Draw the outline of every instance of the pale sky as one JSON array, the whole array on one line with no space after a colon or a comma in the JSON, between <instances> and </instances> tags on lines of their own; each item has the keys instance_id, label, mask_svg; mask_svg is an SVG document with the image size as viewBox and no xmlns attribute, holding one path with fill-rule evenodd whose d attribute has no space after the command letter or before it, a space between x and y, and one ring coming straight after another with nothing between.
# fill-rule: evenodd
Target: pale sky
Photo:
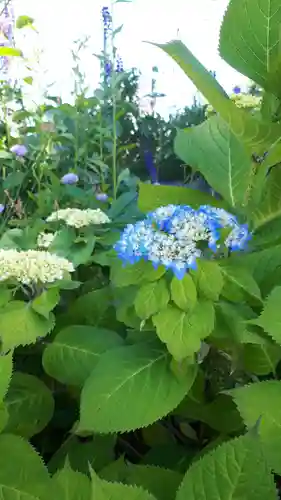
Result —
<instances>
[{"instance_id":1,"label":"pale sky","mask_svg":"<svg viewBox=\"0 0 281 500\"><path fill-rule=\"evenodd\" d=\"M152 75L151 68L158 65L157 91L165 93L167 97L158 100L158 112L165 112L191 103L196 90L188 79L172 60L159 49L144 43L143 40L165 42L179 37L209 70L216 71L218 80L229 93L236 84L246 86L247 80L236 72L220 59L217 50L220 23L229 0L167 0L164 8L163 0L133 0L132 3L120 3L115 5L114 23L116 28L123 23L123 29L116 39L118 50L124 61L125 68L138 67L144 75L142 79L142 90L148 93ZM45 2L34 0L14 0L16 15L28 15L34 18L39 35L28 33L22 47L28 53L32 47L43 48L44 52L40 67L48 69L43 81L55 82L53 93L68 99L73 84L71 73L72 61L70 53L74 41L86 35L90 35L89 49L84 54L83 61L87 76L87 83L93 88L97 85L99 74L99 62L91 53L99 53L102 47L102 26L100 13L102 6L110 4L104 0L49 0Z\"/></svg>"}]
</instances>

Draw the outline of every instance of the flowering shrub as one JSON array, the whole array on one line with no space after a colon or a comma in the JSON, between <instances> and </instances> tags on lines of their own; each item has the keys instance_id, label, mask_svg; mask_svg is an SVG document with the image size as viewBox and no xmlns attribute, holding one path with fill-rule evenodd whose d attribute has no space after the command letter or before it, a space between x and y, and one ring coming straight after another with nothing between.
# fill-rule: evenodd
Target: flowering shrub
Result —
<instances>
[{"instance_id":1,"label":"flowering shrub","mask_svg":"<svg viewBox=\"0 0 281 500\"><path fill-rule=\"evenodd\" d=\"M122 191L122 183L136 182L125 172L117 173L117 131L112 132L114 144L112 186L102 177L107 172L100 158L101 181L88 191L80 167L88 153L75 156L75 168L64 162L66 175L52 176L44 150L54 144L51 132L34 161L32 146L24 158L4 148L3 158L19 178L23 167L29 164L35 181L26 186L27 198L36 199L38 209L34 215L29 205L14 202L9 191L14 185L3 167L6 196L1 218L9 217L0 234L0 487L3 499L49 500L53 499L109 500L276 500L280 492L281 458L280 380L281 376L281 296L280 193L281 179L279 53L281 10L260 0L253 19L253 0L230 0L220 33L220 53L227 62L266 89L259 113L252 114L234 103L211 75L179 40L160 47L174 58L218 113L195 127L176 130L175 151L183 163L198 171L219 196L186 187L138 183L138 198L136 207L136 188ZM113 31L111 11L103 9L105 28ZM112 121L115 128L117 96L111 88ZM40 190L45 178L50 178L45 192ZM72 169L79 175L79 187L76 183ZM93 171L95 155L89 155Z\"/></svg>"},{"instance_id":2,"label":"flowering shrub","mask_svg":"<svg viewBox=\"0 0 281 500\"><path fill-rule=\"evenodd\" d=\"M110 222L109 217L103 212L99 209L94 210L88 209L83 210L71 208L62 209L52 213L47 219L47 222L59 221L63 221L69 226L79 228L93 224L106 224Z\"/></svg>"},{"instance_id":3,"label":"flowering shrub","mask_svg":"<svg viewBox=\"0 0 281 500\"><path fill-rule=\"evenodd\" d=\"M246 225L239 225L236 218L222 209L213 208L208 206L202 206L196 211L189 206L169 205L157 209L148 215L146 219L133 225L131 224L127 226L115 248L123 262L132 264L142 259L151 262L156 269L161 264L167 269L171 269L178 279L182 279L188 269L196 269L196 260L204 256L204 250L201 250L199 245L206 242L208 248L216 252L223 246L232 251L239 250L244 248L250 236ZM220 230L228 228L229 233L222 244L218 243L221 238Z\"/></svg>"}]
</instances>

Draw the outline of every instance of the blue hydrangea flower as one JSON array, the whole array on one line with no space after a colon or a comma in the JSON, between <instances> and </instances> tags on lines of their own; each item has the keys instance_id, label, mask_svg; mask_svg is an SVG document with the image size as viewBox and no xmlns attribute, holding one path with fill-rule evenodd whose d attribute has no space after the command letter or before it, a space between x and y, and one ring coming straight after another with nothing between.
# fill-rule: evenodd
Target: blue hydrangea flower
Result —
<instances>
[{"instance_id":1,"label":"blue hydrangea flower","mask_svg":"<svg viewBox=\"0 0 281 500\"><path fill-rule=\"evenodd\" d=\"M16 155L16 156L21 157L25 156L27 154L28 150L25 145L16 144L10 148L10 151Z\"/></svg>"},{"instance_id":2,"label":"blue hydrangea flower","mask_svg":"<svg viewBox=\"0 0 281 500\"><path fill-rule=\"evenodd\" d=\"M144 220L127 226L124 230L120 239L114 247L119 257L124 263L133 264L141 259L152 262L155 269L162 264L167 269L171 269L177 278L181 280L189 269L196 269L197 259L204 257L204 252L200 247L200 243L204 242L213 252L217 252L221 235L221 229L226 228L231 229L224 243L229 250L234 251L244 250L251 236L247 225L239 225L235 216L222 209L202 205L197 211L186 205L170 205L158 208L154 211L149 213Z\"/></svg>"},{"instance_id":3,"label":"blue hydrangea flower","mask_svg":"<svg viewBox=\"0 0 281 500\"><path fill-rule=\"evenodd\" d=\"M101 202L106 202L108 199L108 195L105 193L99 192L101 193L96 193L96 195L95 196L97 200Z\"/></svg>"},{"instance_id":4,"label":"blue hydrangea flower","mask_svg":"<svg viewBox=\"0 0 281 500\"><path fill-rule=\"evenodd\" d=\"M241 93L241 88L239 86L235 86L233 89L233 93L237 95Z\"/></svg>"},{"instance_id":5,"label":"blue hydrangea flower","mask_svg":"<svg viewBox=\"0 0 281 500\"><path fill-rule=\"evenodd\" d=\"M0 214L2 214L3 213L5 209L5 205L4 204L0 204Z\"/></svg>"},{"instance_id":6,"label":"blue hydrangea flower","mask_svg":"<svg viewBox=\"0 0 281 500\"><path fill-rule=\"evenodd\" d=\"M65 184L71 185L76 184L79 180L79 178L77 174L73 173L66 173L61 179L61 183L67 185Z\"/></svg>"}]
</instances>

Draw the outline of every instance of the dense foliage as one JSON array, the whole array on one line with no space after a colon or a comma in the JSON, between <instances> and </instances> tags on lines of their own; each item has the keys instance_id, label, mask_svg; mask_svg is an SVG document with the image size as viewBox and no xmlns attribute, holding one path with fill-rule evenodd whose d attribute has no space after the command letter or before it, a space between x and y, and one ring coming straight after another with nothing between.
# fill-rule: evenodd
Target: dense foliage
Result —
<instances>
[{"instance_id":1,"label":"dense foliage","mask_svg":"<svg viewBox=\"0 0 281 500\"><path fill-rule=\"evenodd\" d=\"M112 29L112 11L103 8L104 50L101 59L101 87L89 98L75 55L77 84L74 105L59 102L56 98L30 112L23 104L21 89L2 82L0 278L0 495L3 500L215 500L274 500L280 497L281 457L280 409L281 381L281 236L280 190L281 186L280 45L281 6L275 1L230 0L221 28L219 50L225 61L254 81L250 94L243 94L237 87L229 97L215 79L179 40L158 46L176 61L210 104L208 108L195 106L166 121L153 112L144 117L137 102L137 71L124 72L113 42L118 31ZM2 57L21 57L20 50L4 45L0 50ZM194 178L206 180L204 189L195 189ZM17 23L20 27L32 24L29 17ZM178 181L181 186L163 185L165 181Z\"/></svg>"}]
</instances>

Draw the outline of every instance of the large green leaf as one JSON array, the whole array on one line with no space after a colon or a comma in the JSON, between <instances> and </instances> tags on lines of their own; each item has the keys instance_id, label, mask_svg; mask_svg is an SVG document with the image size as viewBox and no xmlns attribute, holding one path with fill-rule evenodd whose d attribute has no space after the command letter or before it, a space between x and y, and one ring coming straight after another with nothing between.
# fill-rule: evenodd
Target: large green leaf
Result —
<instances>
[{"instance_id":1,"label":"large green leaf","mask_svg":"<svg viewBox=\"0 0 281 500\"><path fill-rule=\"evenodd\" d=\"M157 500L154 496L145 490L139 487L126 485L120 483L114 482L108 482L99 478L92 470L92 495L91 500Z\"/></svg>"},{"instance_id":2,"label":"large green leaf","mask_svg":"<svg viewBox=\"0 0 281 500\"><path fill-rule=\"evenodd\" d=\"M224 203L209 195L198 190L184 187L180 187L159 185L155 185L139 182L139 188L138 205L140 210L145 213L156 209L157 208L170 204L186 204L191 206L198 209L200 205L209 205L219 207L225 207Z\"/></svg>"},{"instance_id":3,"label":"large green leaf","mask_svg":"<svg viewBox=\"0 0 281 500\"><path fill-rule=\"evenodd\" d=\"M196 285L198 293L202 296L210 300L214 301L218 300L220 294L222 290L224 281L222 272L219 266L216 262L212 261L206 261L202 260L198 262L197 269L191 272L191 274Z\"/></svg>"},{"instance_id":4,"label":"large green leaf","mask_svg":"<svg viewBox=\"0 0 281 500\"><path fill-rule=\"evenodd\" d=\"M53 487L46 468L42 460L30 444L21 437L9 434L2 434L0 437L0 494L3 500L47 500L52 498Z\"/></svg>"},{"instance_id":5,"label":"large green leaf","mask_svg":"<svg viewBox=\"0 0 281 500\"><path fill-rule=\"evenodd\" d=\"M145 320L147 319L160 310L166 307L169 301L170 296L165 279L161 279L158 281L146 284L141 287L137 293L134 304L135 304L135 309L137 314L141 319Z\"/></svg>"},{"instance_id":6,"label":"large green leaf","mask_svg":"<svg viewBox=\"0 0 281 500\"><path fill-rule=\"evenodd\" d=\"M84 473L89 474L89 465L98 471L106 466L114 460L115 454L114 450L116 442L116 437L113 435L94 435L90 438L85 439L81 439L74 435L68 436L65 441L52 457L48 464L48 468L51 473L63 468L66 460L68 460L71 467L74 471L78 471Z\"/></svg>"},{"instance_id":7,"label":"large green leaf","mask_svg":"<svg viewBox=\"0 0 281 500\"><path fill-rule=\"evenodd\" d=\"M280 404L281 394L281 382L274 380L269 380L234 389L227 392L232 396L247 427L252 428L259 420L259 432L265 455L270 465L278 475L281 473L281 408Z\"/></svg>"},{"instance_id":8,"label":"large green leaf","mask_svg":"<svg viewBox=\"0 0 281 500\"><path fill-rule=\"evenodd\" d=\"M227 123L218 116L214 116L198 126L180 130L179 128L175 141L175 152L186 164L201 172L206 180L216 192L220 193L230 206L241 208L247 204L248 196L252 178L252 167L250 156L243 145L231 131Z\"/></svg>"},{"instance_id":9,"label":"large green leaf","mask_svg":"<svg viewBox=\"0 0 281 500\"><path fill-rule=\"evenodd\" d=\"M227 261L221 261L221 270L226 281L225 287L223 291L225 296L227 296L227 286L228 282L239 291L239 288L245 295L252 297L259 305L261 302L261 296L259 287L256 282L252 275L245 267L241 267L237 265L232 265Z\"/></svg>"},{"instance_id":10,"label":"large green leaf","mask_svg":"<svg viewBox=\"0 0 281 500\"><path fill-rule=\"evenodd\" d=\"M109 351L103 355L91 375L86 382L81 395L80 422L78 431L91 431L103 433L116 432L123 432L147 426L165 416L177 406L188 392L193 383L196 373L196 368L193 364L187 367L186 375L180 379L175 377L170 368L170 359L165 349L161 345L149 343L123 347ZM130 411L128 411L128 402L130 398Z\"/></svg>"},{"instance_id":11,"label":"large green leaf","mask_svg":"<svg viewBox=\"0 0 281 500\"><path fill-rule=\"evenodd\" d=\"M276 374L276 365L280 362L281 358L281 347L273 343L267 342L265 341L264 343L259 345L255 344L247 344L243 346L242 354L240 352L240 357L244 370L259 376L267 375L271 373Z\"/></svg>"},{"instance_id":12,"label":"large green leaf","mask_svg":"<svg viewBox=\"0 0 281 500\"><path fill-rule=\"evenodd\" d=\"M60 500L91 500L91 484L89 478L85 475L77 471L73 471L70 466L68 461L66 461L64 468L60 470L53 476L53 480L60 489Z\"/></svg>"},{"instance_id":13,"label":"large green leaf","mask_svg":"<svg viewBox=\"0 0 281 500\"><path fill-rule=\"evenodd\" d=\"M228 5L221 28L220 39L220 53L224 60L241 73L245 75L257 83L262 87L280 96L280 85L276 86L276 81L269 76L277 70L278 60L280 53L280 35L281 13L279 0L231 0Z\"/></svg>"},{"instance_id":14,"label":"large green leaf","mask_svg":"<svg viewBox=\"0 0 281 500\"><path fill-rule=\"evenodd\" d=\"M9 414L9 419L6 426L5 431L20 435L24 437L29 438L43 430L51 419L54 411L54 401L51 392L41 380L29 374L19 372L15 372L12 377L11 383L5 400L5 404Z\"/></svg>"},{"instance_id":15,"label":"large green leaf","mask_svg":"<svg viewBox=\"0 0 281 500\"><path fill-rule=\"evenodd\" d=\"M280 308L281 300L281 286L274 288L271 293L267 299L263 310L260 316L252 322L263 328L280 346L281 344L281 306Z\"/></svg>"},{"instance_id":16,"label":"large green leaf","mask_svg":"<svg viewBox=\"0 0 281 500\"><path fill-rule=\"evenodd\" d=\"M266 179L260 202L254 209L250 215L255 232L255 240L261 240L262 244L268 237L270 242L280 238L279 231L273 231L272 224L278 222L280 229L281 227L281 199L280 195L281 187L281 166L275 166L270 172Z\"/></svg>"},{"instance_id":17,"label":"large green leaf","mask_svg":"<svg viewBox=\"0 0 281 500\"><path fill-rule=\"evenodd\" d=\"M114 471L110 466L100 473L101 477L109 481L120 481L124 483L139 486L152 493L159 500L170 500L175 497L176 491L182 479L182 476L179 472L151 465L140 465L126 464L123 459L122 463L118 460L117 466Z\"/></svg>"},{"instance_id":18,"label":"large green leaf","mask_svg":"<svg viewBox=\"0 0 281 500\"><path fill-rule=\"evenodd\" d=\"M35 343L38 338L45 337L53 329L55 321L54 317L51 313L49 319L45 318L33 311L29 304L21 301L14 301L7 304L7 306L1 309L0 320L0 333L3 351L6 351L20 345L26 345Z\"/></svg>"},{"instance_id":19,"label":"large green leaf","mask_svg":"<svg viewBox=\"0 0 281 500\"><path fill-rule=\"evenodd\" d=\"M166 344L169 351L176 360L180 361L194 354L200 349L202 340L210 335L214 327L215 316L212 302L200 300L191 312L185 312L169 304L167 308L161 311L152 318L154 324L156 328L157 334L161 341Z\"/></svg>"},{"instance_id":20,"label":"large green leaf","mask_svg":"<svg viewBox=\"0 0 281 500\"><path fill-rule=\"evenodd\" d=\"M113 299L110 287L105 287L103 288L94 290L79 296L77 300L72 305L65 318L66 324L71 325L76 324L85 324L95 326L103 327L107 328L108 325L112 326L111 320L115 313L115 311L112 305Z\"/></svg>"},{"instance_id":21,"label":"large green leaf","mask_svg":"<svg viewBox=\"0 0 281 500\"><path fill-rule=\"evenodd\" d=\"M13 367L13 354L12 352L0 357L0 404L2 401L6 394L11 380Z\"/></svg>"},{"instance_id":22,"label":"large green leaf","mask_svg":"<svg viewBox=\"0 0 281 500\"><path fill-rule=\"evenodd\" d=\"M165 44L155 44L173 58L192 81L199 91L200 91L219 114L222 119L228 124L231 130L254 153L258 154L262 154L280 140L281 132L281 127L277 124L270 124L254 117L242 109L238 109L234 103L229 99L222 88L211 74L195 57L181 41L175 40Z\"/></svg>"},{"instance_id":23,"label":"large green leaf","mask_svg":"<svg viewBox=\"0 0 281 500\"><path fill-rule=\"evenodd\" d=\"M43 355L43 365L45 370L50 376L67 385L82 386L96 365L102 353L112 348L122 345L123 342L120 336L115 332L101 328L88 326L73 325L61 330L50 344L46 348Z\"/></svg>"},{"instance_id":24,"label":"large green leaf","mask_svg":"<svg viewBox=\"0 0 281 500\"><path fill-rule=\"evenodd\" d=\"M207 454L193 464L187 472L184 478L175 500L242 500L277 500L277 493L272 475L263 456L260 444L258 439L248 435L246 435L224 443L213 451Z\"/></svg>"},{"instance_id":25,"label":"large green leaf","mask_svg":"<svg viewBox=\"0 0 281 500\"><path fill-rule=\"evenodd\" d=\"M151 262L146 262L142 260L132 265L127 263L126 267L119 259L118 261L114 262L111 268L111 280L114 286L118 287L122 287L139 284L147 282L152 282L157 280L161 278L166 271L164 266L159 266L156 270L153 266Z\"/></svg>"},{"instance_id":26,"label":"large green leaf","mask_svg":"<svg viewBox=\"0 0 281 500\"><path fill-rule=\"evenodd\" d=\"M197 302L197 292L196 287L192 278L190 274L185 274L185 276L180 280L175 277L174 276L171 282L171 297L174 303L181 309L188 312L192 310L195 306Z\"/></svg>"}]
</instances>

